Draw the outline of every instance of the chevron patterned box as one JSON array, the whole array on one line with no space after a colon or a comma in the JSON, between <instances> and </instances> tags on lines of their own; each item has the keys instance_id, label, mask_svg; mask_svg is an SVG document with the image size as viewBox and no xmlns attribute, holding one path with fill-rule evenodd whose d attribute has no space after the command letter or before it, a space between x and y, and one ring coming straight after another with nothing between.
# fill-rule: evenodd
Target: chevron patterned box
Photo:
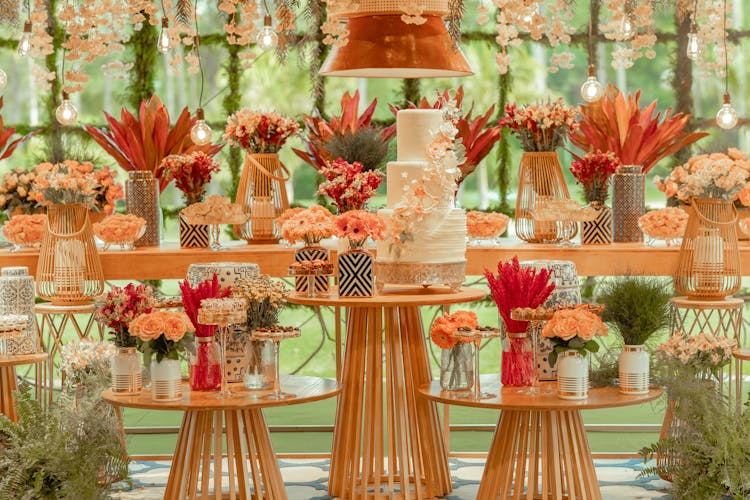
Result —
<instances>
[{"instance_id":1,"label":"chevron patterned box","mask_svg":"<svg viewBox=\"0 0 750 500\"><path fill-rule=\"evenodd\" d=\"M374 262L373 255L366 251L358 250L344 252L338 255L338 295L344 297L369 297L374 295L375 286L374 279Z\"/></svg>"},{"instance_id":2,"label":"chevron patterned box","mask_svg":"<svg viewBox=\"0 0 750 500\"><path fill-rule=\"evenodd\" d=\"M295 262L300 262L318 260L330 261L329 251L321 246L310 246L300 248L296 250L294 256ZM329 290L329 276L315 276L315 293L327 293ZM304 276L295 278L295 291L300 292L306 292L308 284L307 277Z\"/></svg>"},{"instance_id":3,"label":"chevron patterned box","mask_svg":"<svg viewBox=\"0 0 750 500\"><path fill-rule=\"evenodd\" d=\"M180 246L184 248L206 248L209 244L209 225L197 225L189 224L180 214L179 219L179 234Z\"/></svg>"}]
</instances>

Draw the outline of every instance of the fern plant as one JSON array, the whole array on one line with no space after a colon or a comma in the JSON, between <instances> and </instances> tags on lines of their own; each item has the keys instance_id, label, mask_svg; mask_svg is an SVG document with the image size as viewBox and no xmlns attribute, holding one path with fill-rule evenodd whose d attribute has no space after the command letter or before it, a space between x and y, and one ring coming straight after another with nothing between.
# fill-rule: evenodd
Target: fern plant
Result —
<instances>
[{"instance_id":1,"label":"fern plant","mask_svg":"<svg viewBox=\"0 0 750 500\"><path fill-rule=\"evenodd\" d=\"M605 306L602 316L603 320L622 338L625 345L644 345L657 332L669 326L669 312L671 293L671 287L667 280L653 277L633 276L627 276L617 279L608 280L601 284L597 296L597 302Z\"/></svg>"}]
</instances>

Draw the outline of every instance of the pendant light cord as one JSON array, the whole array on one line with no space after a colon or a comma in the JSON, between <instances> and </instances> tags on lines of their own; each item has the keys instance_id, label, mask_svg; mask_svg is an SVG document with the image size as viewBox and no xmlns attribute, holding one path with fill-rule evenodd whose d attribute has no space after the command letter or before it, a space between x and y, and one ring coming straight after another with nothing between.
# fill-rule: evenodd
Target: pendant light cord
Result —
<instances>
[{"instance_id":1,"label":"pendant light cord","mask_svg":"<svg viewBox=\"0 0 750 500\"><path fill-rule=\"evenodd\" d=\"M195 43L196 57L198 58L198 62L200 78L199 107L201 109L204 90L204 72L201 58L200 53L200 37L199 24L197 10L197 0L194 3L194 8L195 26L196 32Z\"/></svg>"},{"instance_id":2,"label":"pendant light cord","mask_svg":"<svg viewBox=\"0 0 750 500\"><path fill-rule=\"evenodd\" d=\"M729 87L728 64L727 35L727 0L724 0L723 5L723 37L724 53L725 85L725 94L729 95Z\"/></svg>"},{"instance_id":3,"label":"pendant light cord","mask_svg":"<svg viewBox=\"0 0 750 500\"><path fill-rule=\"evenodd\" d=\"M593 65L594 56L593 51L594 53L593 34L593 12L590 8L589 22L588 29L588 54L589 62L588 60L589 65Z\"/></svg>"}]
</instances>

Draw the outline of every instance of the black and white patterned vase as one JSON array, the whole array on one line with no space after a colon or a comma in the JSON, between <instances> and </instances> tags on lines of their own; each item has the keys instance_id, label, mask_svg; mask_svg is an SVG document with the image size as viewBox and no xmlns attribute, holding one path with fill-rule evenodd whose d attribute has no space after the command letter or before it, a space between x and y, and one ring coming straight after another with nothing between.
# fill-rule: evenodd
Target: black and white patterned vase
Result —
<instances>
[{"instance_id":1,"label":"black and white patterned vase","mask_svg":"<svg viewBox=\"0 0 750 500\"><path fill-rule=\"evenodd\" d=\"M597 216L594 220L588 221L582 221L581 243L585 245L602 245L611 244L613 240L612 227L612 209L600 202L592 202L589 206L596 211Z\"/></svg>"},{"instance_id":2,"label":"black and white patterned vase","mask_svg":"<svg viewBox=\"0 0 750 500\"><path fill-rule=\"evenodd\" d=\"M23 334L17 337L4 339L4 354L15 355L35 353L39 350L34 318L35 290L34 278L29 275L27 267L19 266L17 267L4 267L0 272L0 315L14 314L27 316L32 319Z\"/></svg>"},{"instance_id":3,"label":"black and white patterned vase","mask_svg":"<svg viewBox=\"0 0 750 500\"><path fill-rule=\"evenodd\" d=\"M359 250L350 250L343 252L338 255L338 295L344 297L368 297L373 296L375 291L374 268L374 258L372 254L365 250L357 249Z\"/></svg>"}]
</instances>

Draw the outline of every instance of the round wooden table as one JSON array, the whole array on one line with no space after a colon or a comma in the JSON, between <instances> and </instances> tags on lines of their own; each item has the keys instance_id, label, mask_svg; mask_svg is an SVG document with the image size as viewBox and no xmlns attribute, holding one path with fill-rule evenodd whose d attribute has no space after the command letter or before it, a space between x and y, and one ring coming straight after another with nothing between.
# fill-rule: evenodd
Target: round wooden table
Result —
<instances>
[{"instance_id":1,"label":"round wooden table","mask_svg":"<svg viewBox=\"0 0 750 500\"><path fill-rule=\"evenodd\" d=\"M222 456L226 452L229 481L229 496L233 499L287 499L281 474L271 443L262 408L284 406L316 401L337 395L340 390L336 380L296 376L284 376L281 381L282 389L295 397L279 400L261 399L245 389L239 384L229 386L235 394L231 398L221 399L215 397L217 392L191 392L187 383L183 380L183 397L181 401L170 402L152 401L150 389L145 389L138 395L121 395L106 389L102 395L104 400L116 406L154 410L183 410L184 414L171 467L164 498L171 499L222 497ZM250 478L254 486L251 491ZM213 492L209 491L213 481Z\"/></svg>"},{"instance_id":2,"label":"round wooden table","mask_svg":"<svg viewBox=\"0 0 750 500\"><path fill-rule=\"evenodd\" d=\"M15 368L16 365L33 364L40 363L46 360L48 356L46 353L34 353L36 354L14 355L0 355L0 413L4 414L13 421L17 421L17 416L15 404L14 393L17 388Z\"/></svg>"},{"instance_id":3,"label":"round wooden table","mask_svg":"<svg viewBox=\"0 0 750 500\"><path fill-rule=\"evenodd\" d=\"M484 297L485 291L465 287L454 293L443 287L416 287L387 287L376 296L364 298L335 297L305 297L292 293L288 302L313 306L337 306L347 308L347 331L342 378L342 391L337 411L329 476L329 492L331 496L353 500L364 498L386 499L397 498L431 498L444 495L452 490L445 446L441 431L436 403L417 397L417 388L432 379L419 306L444 305L476 301Z\"/></svg>"},{"instance_id":4,"label":"round wooden table","mask_svg":"<svg viewBox=\"0 0 750 500\"><path fill-rule=\"evenodd\" d=\"M586 409L610 408L640 404L657 399L662 393L662 389L653 389L644 395L623 395L614 387L591 389L586 400L562 400L555 395L555 382L540 382L541 394L523 394L529 388L501 387L498 375L482 375L481 380L482 389L498 395L490 399L476 400L461 398L459 393L442 391L438 380L420 386L419 391L426 399L446 404L502 410L488 455L477 498L483 500L500 498L527 499L539 498L602 499L591 454L580 411Z\"/></svg>"}]
</instances>

